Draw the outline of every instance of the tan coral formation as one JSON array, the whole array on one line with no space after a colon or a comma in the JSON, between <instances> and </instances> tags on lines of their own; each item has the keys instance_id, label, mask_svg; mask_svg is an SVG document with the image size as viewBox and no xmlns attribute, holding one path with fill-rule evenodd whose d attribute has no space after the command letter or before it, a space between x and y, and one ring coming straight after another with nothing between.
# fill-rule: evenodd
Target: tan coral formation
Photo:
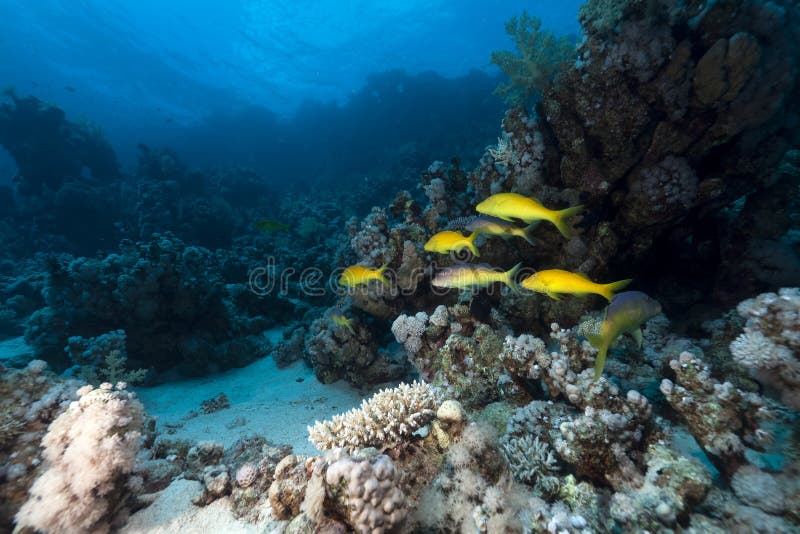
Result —
<instances>
[{"instance_id":1,"label":"tan coral formation","mask_svg":"<svg viewBox=\"0 0 800 534\"><path fill-rule=\"evenodd\" d=\"M427 383L415 381L411 384L402 383L395 388L381 390L370 398L363 401L360 408L354 408L344 414L336 415L330 421L317 422L308 428L310 441L321 450L341 447L351 450L373 446L378 447L397 444L431 421L435 416L438 404L435 391Z\"/></svg>"},{"instance_id":2,"label":"tan coral formation","mask_svg":"<svg viewBox=\"0 0 800 534\"><path fill-rule=\"evenodd\" d=\"M127 517L128 499L136 490L137 480L130 477L139 448L144 416L142 406L133 393L126 391L124 382L114 385L105 383L95 390L91 385L78 390L79 400L72 402L68 409L53 422L43 441L46 468L30 489L30 497L17 514L17 528L30 527L46 532L107 532L123 523Z\"/></svg>"}]
</instances>

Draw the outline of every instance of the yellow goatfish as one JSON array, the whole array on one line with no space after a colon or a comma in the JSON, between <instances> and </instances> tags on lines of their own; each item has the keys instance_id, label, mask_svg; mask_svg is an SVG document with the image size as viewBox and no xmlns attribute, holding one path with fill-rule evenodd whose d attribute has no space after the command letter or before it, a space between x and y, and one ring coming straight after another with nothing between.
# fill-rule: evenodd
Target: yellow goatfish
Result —
<instances>
[{"instance_id":1,"label":"yellow goatfish","mask_svg":"<svg viewBox=\"0 0 800 534\"><path fill-rule=\"evenodd\" d=\"M478 234L474 232L467 237L458 232L452 231L441 231L434 235L424 244L424 251L435 252L442 254L447 254L451 252L458 252L466 247L476 257L480 255L474 244L474 241Z\"/></svg>"},{"instance_id":2,"label":"yellow goatfish","mask_svg":"<svg viewBox=\"0 0 800 534\"><path fill-rule=\"evenodd\" d=\"M642 344L642 338L641 325L661 312L661 305L644 293L636 291L628 291L616 295L605 309L602 325L598 334L591 334L586 337L592 346L599 350L595 363L594 381L598 379L602 373L608 350L620 335L627 333L633 336L640 348Z\"/></svg>"},{"instance_id":3,"label":"yellow goatfish","mask_svg":"<svg viewBox=\"0 0 800 534\"><path fill-rule=\"evenodd\" d=\"M588 294L598 294L611 301L616 292L620 291L631 283L633 279L627 279L612 283L606 284L595 283L581 273L574 273L562 270L553 269L539 271L523 280L520 285L529 290L545 294L554 299L559 300L558 293L566 293L580 296Z\"/></svg>"},{"instance_id":4,"label":"yellow goatfish","mask_svg":"<svg viewBox=\"0 0 800 534\"><path fill-rule=\"evenodd\" d=\"M338 310L334 310L331 314L331 318L334 324L338 326L342 326L348 328L352 334L356 333L353 327L350 319L345 316L342 312Z\"/></svg>"},{"instance_id":5,"label":"yellow goatfish","mask_svg":"<svg viewBox=\"0 0 800 534\"><path fill-rule=\"evenodd\" d=\"M371 269L358 265L354 265L348 267L344 270L339 278L338 283L343 286L348 287L353 287L370 282L372 280L377 280L389 287L389 282L384 276L384 272L388 266L384 265L378 269Z\"/></svg>"},{"instance_id":6,"label":"yellow goatfish","mask_svg":"<svg viewBox=\"0 0 800 534\"><path fill-rule=\"evenodd\" d=\"M523 238L531 245L535 245L532 237L531 232L539 222L537 221L523 228L519 227L512 223L503 219L487 215L483 215L474 218L464 226L464 229L480 235L487 235L498 236L505 239L515 236Z\"/></svg>"},{"instance_id":7,"label":"yellow goatfish","mask_svg":"<svg viewBox=\"0 0 800 534\"><path fill-rule=\"evenodd\" d=\"M488 286L497 282L501 282L516 291L518 287L514 277L522 266L521 262L508 271L497 270L486 264L461 264L446 268L436 274L431 282L435 287L466 289L476 289Z\"/></svg>"},{"instance_id":8,"label":"yellow goatfish","mask_svg":"<svg viewBox=\"0 0 800 534\"><path fill-rule=\"evenodd\" d=\"M536 221L546 220L554 224L559 231L564 237L569 238L571 229L566 222L572 217L583 211L583 206L577 206L561 210L551 210L545 207L535 199L514 193L500 193L491 196L476 206L478 212L509 221L520 220L530 224Z\"/></svg>"}]
</instances>

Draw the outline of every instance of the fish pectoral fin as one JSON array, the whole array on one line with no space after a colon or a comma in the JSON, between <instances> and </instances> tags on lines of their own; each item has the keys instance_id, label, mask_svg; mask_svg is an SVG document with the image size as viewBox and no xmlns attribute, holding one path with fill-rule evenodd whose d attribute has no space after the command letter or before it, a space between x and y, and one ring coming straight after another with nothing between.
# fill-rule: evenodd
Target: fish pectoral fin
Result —
<instances>
[{"instance_id":1,"label":"fish pectoral fin","mask_svg":"<svg viewBox=\"0 0 800 534\"><path fill-rule=\"evenodd\" d=\"M555 300L560 301L561 299L560 297L557 293L547 290L544 292L551 298Z\"/></svg>"},{"instance_id":2,"label":"fish pectoral fin","mask_svg":"<svg viewBox=\"0 0 800 534\"><path fill-rule=\"evenodd\" d=\"M637 344L638 348L641 348L643 343L643 334L641 328L638 328L630 332L631 336L633 337Z\"/></svg>"}]
</instances>

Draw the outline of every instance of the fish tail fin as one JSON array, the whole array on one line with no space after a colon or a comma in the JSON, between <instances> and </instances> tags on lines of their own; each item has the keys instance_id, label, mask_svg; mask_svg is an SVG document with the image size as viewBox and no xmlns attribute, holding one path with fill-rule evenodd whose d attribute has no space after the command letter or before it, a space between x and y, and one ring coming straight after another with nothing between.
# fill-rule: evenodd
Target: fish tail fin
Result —
<instances>
[{"instance_id":1,"label":"fish tail fin","mask_svg":"<svg viewBox=\"0 0 800 534\"><path fill-rule=\"evenodd\" d=\"M589 343L599 351L597 356L596 356L594 368L594 381L598 380L602 373L604 366L608 349L608 345L600 334L589 334L587 337Z\"/></svg>"},{"instance_id":2,"label":"fish tail fin","mask_svg":"<svg viewBox=\"0 0 800 534\"><path fill-rule=\"evenodd\" d=\"M516 293L521 292L520 287L516 280L516 276L522 267L522 261L506 272L503 281L510 289Z\"/></svg>"},{"instance_id":3,"label":"fish tail fin","mask_svg":"<svg viewBox=\"0 0 800 534\"><path fill-rule=\"evenodd\" d=\"M470 251L475 257L479 257L480 253L475 245L475 240L479 235L478 231L474 231L466 238L467 242L467 247Z\"/></svg>"},{"instance_id":4,"label":"fish tail fin","mask_svg":"<svg viewBox=\"0 0 800 534\"><path fill-rule=\"evenodd\" d=\"M542 221L537 220L527 225L523 230L522 236L527 242L533 246L535 246L535 242L533 238L533 232L538 225Z\"/></svg>"},{"instance_id":5,"label":"fish tail fin","mask_svg":"<svg viewBox=\"0 0 800 534\"><path fill-rule=\"evenodd\" d=\"M626 279L615 282L603 285L602 295L610 302L616 294L627 287L634 279Z\"/></svg>"},{"instance_id":6,"label":"fish tail fin","mask_svg":"<svg viewBox=\"0 0 800 534\"><path fill-rule=\"evenodd\" d=\"M584 206L580 205L572 207L563 210L557 211L553 220L553 223L564 237L568 239L571 237L573 229L568 223L569 219L579 214L584 210Z\"/></svg>"},{"instance_id":7,"label":"fish tail fin","mask_svg":"<svg viewBox=\"0 0 800 534\"><path fill-rule=\"evenodd\" d=\"M388 266L388 264L384 264L378 269L377 274L377 279L385 286L389 287L390 285L389 281L387 279L384 274Z\"/></svg>"}]
</instances>

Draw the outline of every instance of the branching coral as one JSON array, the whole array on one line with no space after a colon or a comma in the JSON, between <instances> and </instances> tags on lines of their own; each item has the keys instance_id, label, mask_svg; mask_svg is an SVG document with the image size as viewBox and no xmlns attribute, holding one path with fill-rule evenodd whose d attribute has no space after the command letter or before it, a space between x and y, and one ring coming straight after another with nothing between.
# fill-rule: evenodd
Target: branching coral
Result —
<instances>
[{"instance_id":1,"label":"branching coral","mask_svg":"<svg viewBox=\"0 0 800 534\"><path fill-rule=\"evenodd\" d=\"M317 421L313 427L308 427L310 441L321 450L342 447L352 450L371 446L378 447L392 446L410 438L415 431L433 420L438 405L435 391L425 382L414 382L410 384L401 383L397 388L381 390L370 398L363 401L360 408L354 408L348 412L334 416L331 420L322 422Z\"/></svg>"},{"instance_id":2,"label":"branching coral","mask_svg":"<svg viewBox=\"0 0 800 534\"><path fill-rule=\"evenodd\" d=\"M515 479L521 482L533 485L541 478L546 477L558 470L558 464L554 453L546 442L540 441L538 436L528 434L522 437L506 439L502 441L503 450Z\"/></svg>"},{"instance_id":3,"label":"branching coral","mask_svg":"<svg viewBox=\"0 0 800 534\"><path fill-rule=\"evenodd\" d=\"M18 527L30 527L46 532L106 532L126 519L127 501L136 488L136 480L130 477L139 447L144 414L141 404L133 394L124 390L124 384L113 385L106 383L95 389L88 385L78 391L80 398L71 404L67 411L54 421L43 441L46 466L44 471L31 488L30 497L17 514Z\"/></svg>"}]
</instances>

